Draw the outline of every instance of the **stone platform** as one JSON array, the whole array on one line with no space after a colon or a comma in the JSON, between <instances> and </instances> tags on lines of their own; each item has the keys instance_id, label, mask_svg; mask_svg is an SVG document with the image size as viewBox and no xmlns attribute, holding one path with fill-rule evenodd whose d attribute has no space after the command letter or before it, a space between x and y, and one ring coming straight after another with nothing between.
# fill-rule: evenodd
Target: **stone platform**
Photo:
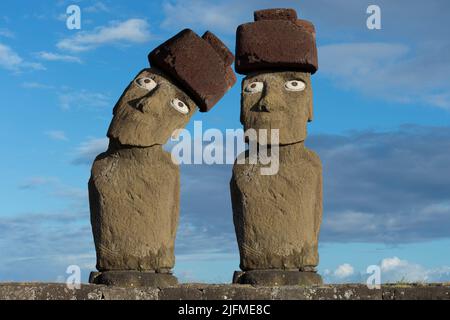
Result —
<instances>
[{"instance_id":1,"label":"stone platform","mask_svg":"<svg viewBox=\"0 0 450 320\"><path fill-rule=\"evenodd\" d=\"M450 301L450 283L442 284L402 284L384 285L379 289L369 290L366 285L356 284L307 286L309 287L295 286L266 287L246 285L234 285L184 284L160 289L156 288L131 288L109 287L101 285L81 285L80 289L69 290L65 284L39 283L1 283L0 288L0 300L407 300L429 299L438 300L445 299Z\"/></svg>"},{"instance_id":2,"label":"stone platform","mask_svg":"<svg viewBox=\"0 0 450 320\"><path fill-rule=\"evenodd\" d=\"M163 288L178 285L178 279L170 273L143 272L135 271L108 271L106 272L91 272L89 279L89 284L101 284L110 286L129 287L152 287Z\"/></svg>"},{"instance_id":3,"label":"stone platform","mask_svg":"<svg viewBox=\"0 0 450 320\"><path fill-rule=\"evenodd\" d=\"M254 270L250 271L234 271L232 284L249 284L255 286L264 286L268 287L273 286L287 286L292 285L305 286L322 285L323 281L321 276L315 272L285 271L287 270Z\"/></svg>"}]
</instances>

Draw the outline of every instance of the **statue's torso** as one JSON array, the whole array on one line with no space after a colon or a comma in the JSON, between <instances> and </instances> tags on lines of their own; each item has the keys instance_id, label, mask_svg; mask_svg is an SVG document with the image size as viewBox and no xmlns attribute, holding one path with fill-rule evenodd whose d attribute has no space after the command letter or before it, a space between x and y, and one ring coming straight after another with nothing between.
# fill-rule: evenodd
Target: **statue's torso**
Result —
<instances>
[{"instance_id":1,"label":"statue's torso","mask_svg":"<svg viewBox=\"0 0 450 320\"><path fill-rule=\"evenodd\" d=\"M322 213L322 170L320 160L317 155L300 144L279 147L279 153L280 157L278 174L272 175L261 175L260 164L253 165L249 164L234 166L231 184L231 191L233 202L234 219L241 255L241 266L242 270L261 269L299 269L305 266L314 266L318 265L317 245L319 229Z\"/></svg>"},{"instance_id":2,"label":"statue's torso","mask_svg":"<svg viewBox=\"0 0 450 320\"><path fill-rule=\"evenodd\" d=\"M94 163L91 178L89 182L89 192L91 207L91 219L94 232L98 258L97 262L99 270L154 270L168 268L172 268L174 264L174 244L179 215L179 169L171 160L170 154L157 145L152 147L144 148L127 148L105 153L99 156Z\"/></svg>"}]
</instances>

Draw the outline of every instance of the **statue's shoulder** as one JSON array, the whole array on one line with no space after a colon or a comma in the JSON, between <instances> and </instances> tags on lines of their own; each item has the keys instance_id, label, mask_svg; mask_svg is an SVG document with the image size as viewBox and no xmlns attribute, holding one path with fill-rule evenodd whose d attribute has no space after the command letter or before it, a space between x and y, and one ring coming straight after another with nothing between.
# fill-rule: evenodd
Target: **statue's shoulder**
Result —
<instances>
[{"instance_id":1,"label":"statue's shoulder","mask_svg":"<svg viewBox=\"0 0 450 320\"><path fill-rule=\"evenodd\" d=\"M307 160L314 166L317 167L322 168L322 164L321 160L319 156L316 152L305 147L304 150L304 155Z\"/></svg>"}]
</instances>

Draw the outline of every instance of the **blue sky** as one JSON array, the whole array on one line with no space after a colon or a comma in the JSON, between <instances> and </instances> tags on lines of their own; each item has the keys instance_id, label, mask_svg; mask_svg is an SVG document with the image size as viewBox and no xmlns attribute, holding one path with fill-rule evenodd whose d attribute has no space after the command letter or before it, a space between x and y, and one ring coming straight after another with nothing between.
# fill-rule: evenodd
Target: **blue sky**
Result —
<instances>
[{"instance_id":1,"label":"blue sky","mask_svg":"<svg viewBox=\"0 0 450 320\"><path fill-rule=\"evenodd\" d=\"M2 144L0 193L3 197L0 212L0 281L63 281L68 264L81 265L84 281L95 264L86 190L92 159L106 147L105 137L113 106L131 79L142 69L148 66L147 55L153 48L187 26L200 34L207 30L214 32L233 50L236 25L253 20L253 10L274 7L294 7L301 17L310 20L316 25L319 51L319 71L313 76L315 121L309 125L308 146L318 152L324 164L324 218L321 234L319 271L328 282L364 281L367 265L381 264L383 281L450 281L450 127L450 27L447 21L450 7L448 1L363 1L359 0L279 1L87 1L33 1L0 1L0 133ZM228 187L232 167L224 165L182 166L181 218L177 242L176 275L183 281L229 282L239 260L233 227ZM195 115L188 127L192 129L194 120L202 120L204 128L239 128L239 82L210 113ZM82 30L66 29L66 7L71 4L80 5L82 12ZM379 4L382 15L382 30L366 29L366 9L369 4Z\"/></svg>"}]
</instances>

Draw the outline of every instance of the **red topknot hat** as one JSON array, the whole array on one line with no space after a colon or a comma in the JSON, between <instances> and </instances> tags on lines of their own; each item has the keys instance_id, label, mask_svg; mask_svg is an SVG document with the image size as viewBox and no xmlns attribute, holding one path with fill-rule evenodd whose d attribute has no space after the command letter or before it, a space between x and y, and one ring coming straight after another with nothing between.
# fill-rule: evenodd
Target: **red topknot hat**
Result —
<instances>
[{"instance_id":1,"label":"red topknot hat","mask_svg":"<svg viewBox=\"0 0 450 320\"><path fill-rule=\"evenodd\" d=\"M208 31L201 37L189 29L185 29L153 50L149 55L149 61L152 67L158 68L171 77L186 91L197 104L201 112L206 112L210 110L236 82L236 77L231 67L234 60L234 56L224 44L212 33Z\"/></svg>"},{"instance_id":2,"label":"red topknot hat","mask_svg":"<svg viewBox=\"0 0 450 320\"><path fill-rule=\"evenodd\" d=\"M238 27L236 38L236 56L235 71L241 74L248 74L257 71L266 69L290 69L308 72L312 74L316 72L318 68L317 50L315 36L315 29L312 23L308 21L298 19L295 9L268 9L254 12L254 18L255 22L243 24Z\"/></svg>"}]
</instances>

